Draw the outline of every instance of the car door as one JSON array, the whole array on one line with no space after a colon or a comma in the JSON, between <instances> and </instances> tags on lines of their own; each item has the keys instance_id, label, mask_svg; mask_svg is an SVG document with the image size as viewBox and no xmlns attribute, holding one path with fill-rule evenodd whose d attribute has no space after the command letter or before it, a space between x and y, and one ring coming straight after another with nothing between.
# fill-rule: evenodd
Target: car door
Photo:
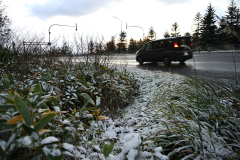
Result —
<instances>
[{"instance_id":1,"label":"car door","mask_svg":"<svg viewBox=\"0 0 240 160\"><path fill-rule=\"evenodd\" d=\"M142 51L141 55L144 61L153 61L154 57L153 59L153 55L154 51L152 47L152 42L146 44L144 49Z\"/></svg>"},{"instance_id":2,"label":"car door","mask_svg":"<svg viewBox=\"0 0 240 160\"><path fill-rule=\"evenodd\" d=\"M163 54L167 49L168 48L164 47L165 45L165 41L156 41L153 45L154 50L154 54L153 59L154 57L155 61L162 61L163 55Z\"/></svg>"}]
</instances>

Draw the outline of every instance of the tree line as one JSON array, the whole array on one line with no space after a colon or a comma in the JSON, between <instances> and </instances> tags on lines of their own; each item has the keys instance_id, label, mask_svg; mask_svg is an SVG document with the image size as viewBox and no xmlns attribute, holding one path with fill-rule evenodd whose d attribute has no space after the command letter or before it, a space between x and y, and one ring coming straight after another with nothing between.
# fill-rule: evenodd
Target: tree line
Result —
<instances>
[{"instance_id":1,"label":"tree line","mask_svg":"<svg viewBox=\"0 0 240 160\"><path fill-rule=\"evenodd\" d=\"M240 40L239 36L240 34L240 13L239 8L235 0L231 0L230 4L227 6L227 10L225 11L225 15L221 17L219 17L215 14L215 10L213 6L212 6L210 2L204 15L204 16L199 12L195 15L194 22L194 31L192 37L194 45L205 46L223 45L230 44L239 44Z\"/></svg>"},{"instance_id":2,"label":"tree line","mask_svg":"<svg viewBox=\"0 0 240 160\"><path fill-rule=\"evenodd\" d=\"M206 13L202 14L199 12L197 12L193 20L192 32L186 32L183 36L191 36L194 46L205 46L210 47L216 45L225 45L230 44L235 45L240 43L240 11L238 5L235 0L231 0L225 12L224 16L220 17L216 15L214 7L210 2L208 5L206 11ZM131 53L136 51L141 48L143 44L149 41L157 38L156 33L153 27L151 26L146 37L142 41L141 37L138 41L130 37L129 44L127 44L126 37L127 37L126 32L123 31L119 36L119 38L116 42L114 37L112 37L111 41L107 42L107 49L113 52L114 51L121 52L119 51L125 52L127 51ZM179 24L175 21L172 25L171 31L170 33L167 29L162 36L166 38L169 37L174 37L181 36L180 32L180 28Z\"/></svg>"}]
</instances>

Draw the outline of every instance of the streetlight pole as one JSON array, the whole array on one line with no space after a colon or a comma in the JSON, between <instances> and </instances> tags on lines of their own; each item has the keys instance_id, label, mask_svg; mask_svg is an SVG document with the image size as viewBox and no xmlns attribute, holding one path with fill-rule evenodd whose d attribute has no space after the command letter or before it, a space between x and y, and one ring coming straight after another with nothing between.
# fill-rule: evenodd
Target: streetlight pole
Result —
<instances>
[{"instance_id":1,"label":"streetlight pole","mask_svg":"<svg viewBox=\"0 0 240 160\"><path fill-rule=\"evenodd\" d=\"M50 47L51 43L50 40L50 36L51 32L50 31L51 27L55 25L60 26L74 27L76 27L75 31L76 30L77 32L77 22L75 26L65 25L58 24L54 24L49 27L49 40L48 44Z\"/></svg>"},{"instance_id":2,"label":"streetlight pole","mask_svg":"<svg viewBox=\"0 0 240 160\"><path fill-rule=\"evenodd\" d=\"M142 27L138 26L131 26L127 25L127 22L126 25L126 30L128 26L129 27L137 27L142 29L143 33L143 43L144 41L144 31Z\"/></svg>"},{"instance_id":3,"label":"streetlight pole","mask_svg":"<svg viewBox=\"0 0 240 160\"><path fill-rule=\"evenodd\" d=\"M121 24L121 30L120 37L121 35L120 40L121 41L120 48L120 52L121 54L122 46L122 21L118 18L114 16L112 17L115 18L119 20L120 20Z\"/></svg>"}]
</instances>

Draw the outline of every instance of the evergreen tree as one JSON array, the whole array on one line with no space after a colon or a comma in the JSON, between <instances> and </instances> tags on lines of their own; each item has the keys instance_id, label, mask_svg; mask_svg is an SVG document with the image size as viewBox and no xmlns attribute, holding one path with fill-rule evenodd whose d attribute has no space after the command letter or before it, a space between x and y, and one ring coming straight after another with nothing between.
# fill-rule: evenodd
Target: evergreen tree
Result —
<instances>
[{"instance_id":1,"label":"evergreen tree","mask_svg":"<svg viewBox=\"0 0 240 160\"><path fill-rule=\"evenodd\" d=\"M239 9L235 1L233 0L231 0L231 1L226 12L226 14L225 19L227 23L228 21L229 28L230 26L231 33L228 34L227 39L228 37L227 43L239 43L239 41L236 36L235 34L237 33L239 35L240 33L240 22L239 15L240 17ZM237 32L235 33L233 32Z\"/></svg>"},{"instance_id":2,"label":"evergreen tree","mask_svg":"<svg viewBox=\"0 0 240 160\"><path fill-rule=\"evenodd\" d=\"M144 44L150 41L152 41L147 37L145 37L143 41L144 43Z\"/></svg>"},{"instance_id":3,"label":"evergreen tree","mask_svg":"<svg viewBox=\"0 0 240 160\"><path fill-rule=\"evenodd\" d=\"M156 39L156 34L152 26L151 26L148 33L148 37L152 40L155 36Z\"/></svg>"},{"instance_id":4,"label":"evergreen tree","mask_svg":"<svg viewBox=\"0 0 240 160\"><path fill-rule=\"evenodd\" d=\"M229 40L229 35L231 32L230 28L226 26L228 25L227 24L224 17L223 16L220 20L220 23L218 28L216 32L217 42L218 45L228 44L230 39Z\"/></svg>"},{"instance_id":5,"label":"evergreen tree","mask_svg":"<svg viewBox=\"0 0 240 160\"><path fill-rule=\"evenodd\" d=\"M228 10L226 12L225 20L232 26L239 26L239 10L235 1L233 0L231 0L230 5L229 3Z\"/></svg>"},{"instance_id":6,"label":"evergreen tree","mask_svg":"<svg viewBox=\"0 0 240 160\"><path fill-rule=\"evenodd\" d=\"M190 32L187 32L183 35L186 36L191 36Z\"/></svg>"},{"instance_id":7,"label":"evergreen tree","mask_svg":"<svg viewBox=\"0 0 240 160\"><path fill-rule=\"evenodd\" d=\"M165 38L170 37L170 35L168 31L166 30L167 31L163 33L165 34L163 35Z\"/></svg>"},{"instance_id":8,"label":"evergreen tree","mask_svg":"<svg viewBox=\"0 0 240 160\"><path fill-rule=\"evenodd\" d=\"M144 44L144 43L140 37L140 40L136 42L137 44L137 50L139 50Z\"/></svg>"},{"instance_id":9,"label":"evergreen tree","mask_svg":"<svg viewBox=\"0 0 240 160\"><path fill-rule=\"evenodd\" d=\"M207 12L204 16L202 21L202 25L201 29L202 35L201 41L203 45L207 45L210 46L215 44L215 41L214 41L216 37L215 34L215 30L216 32L217 26L215 24L216 20L215 15L215 11L212 5L211 4L210 2L209 5L207 8L206 12Z\"/></svg>"},{"instance_id":10,"label":"evergreen tree","mask_svg":"<svg viewBox=\"0 0 240 160\"><path fill-rule=\"evenodd\" d=\"M88 43L88 47L87 45L88 49L88 53L93 54L95 50L93 49L95 49L95 45L92 38L91 38L89 42Z\"/></svg>"},{"instance_id":11,"label":"evergreen tree","mask_svg":"<svg viewBox=\"0 0 240 160\"><path fill-rule=\"evenodd\" d=\"M129 52L132 53L137 51L137 48L138 50L136 39L135 41L132 37L129 42L128 49Z\"/></svg>"},{"instance_id":12,"label":"evergreen tree","mask_svg":"<svg viewBox=\"0 0 240 160\"><path fill-rule=\"evenodd\" d=\"M181 36L180 33L180 28L178 24L176 23L178 22L174 22L172 25L171 31L174 33L171 33L171 36L174 37Z\"/></svg>"},{"instance_id":13,"label":"evergreen tree","mask_svg":"<svg viewBox=\"0 0 240 160\"><path fill-rule=\"evenodd\" d=\"M120 54L120 52L125 52L127 49L126 45L127 46L126 38L125 40L126 36L127 38L127 33L124 31L122 31L119 36L120 36L119 43L117 43L117 50Z\"/></svg>"},{"instance_id":14,"label":"evergreen tree","mask_svg":"<svg viewBox=\"0 0 240 160\"><path fill-rule=\"evenodd\" d=\"M111 41L107 42L106 45L106 50L108 50L110 52L115 52L116 50L115 38L116 37L112 36Z\"/></svg>"},{"instance_id":15,"label":"evergreen tree","mask_svg":"<svg viewBox=\"0 0 240 160\"><path fill-rule=\"evenodd\" d=\"M198 12L195 16L193 22L194 28L194 32L192 38L194 44L199 45L200 40L201 36L201 32L202 20L202 16L200 12Z\"/></svg>"}]
</instances>

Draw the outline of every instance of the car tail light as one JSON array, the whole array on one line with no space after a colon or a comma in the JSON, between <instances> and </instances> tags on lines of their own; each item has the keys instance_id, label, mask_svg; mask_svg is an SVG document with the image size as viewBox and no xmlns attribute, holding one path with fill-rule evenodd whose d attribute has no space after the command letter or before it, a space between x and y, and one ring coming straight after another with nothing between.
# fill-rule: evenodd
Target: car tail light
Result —
<instances>
[{"instance_id":1,"label":"car tail light","mask_svg":"<svg viewBox=\"0 0 240 160\"><path fill-rule=\"evenodd\" d=\"M174 48L178 48L179 47L176 41L174 44Z\"/></svg>"},{"instance_id":2,"label":"car tail light","mask_svg":"<svg viewBox=\"0 0 240 160\"><path fill-rule=\"evenodd\" d=\"M192 42L191 45L192 46L193 46Z\"/></svg>"}]
</instances>

